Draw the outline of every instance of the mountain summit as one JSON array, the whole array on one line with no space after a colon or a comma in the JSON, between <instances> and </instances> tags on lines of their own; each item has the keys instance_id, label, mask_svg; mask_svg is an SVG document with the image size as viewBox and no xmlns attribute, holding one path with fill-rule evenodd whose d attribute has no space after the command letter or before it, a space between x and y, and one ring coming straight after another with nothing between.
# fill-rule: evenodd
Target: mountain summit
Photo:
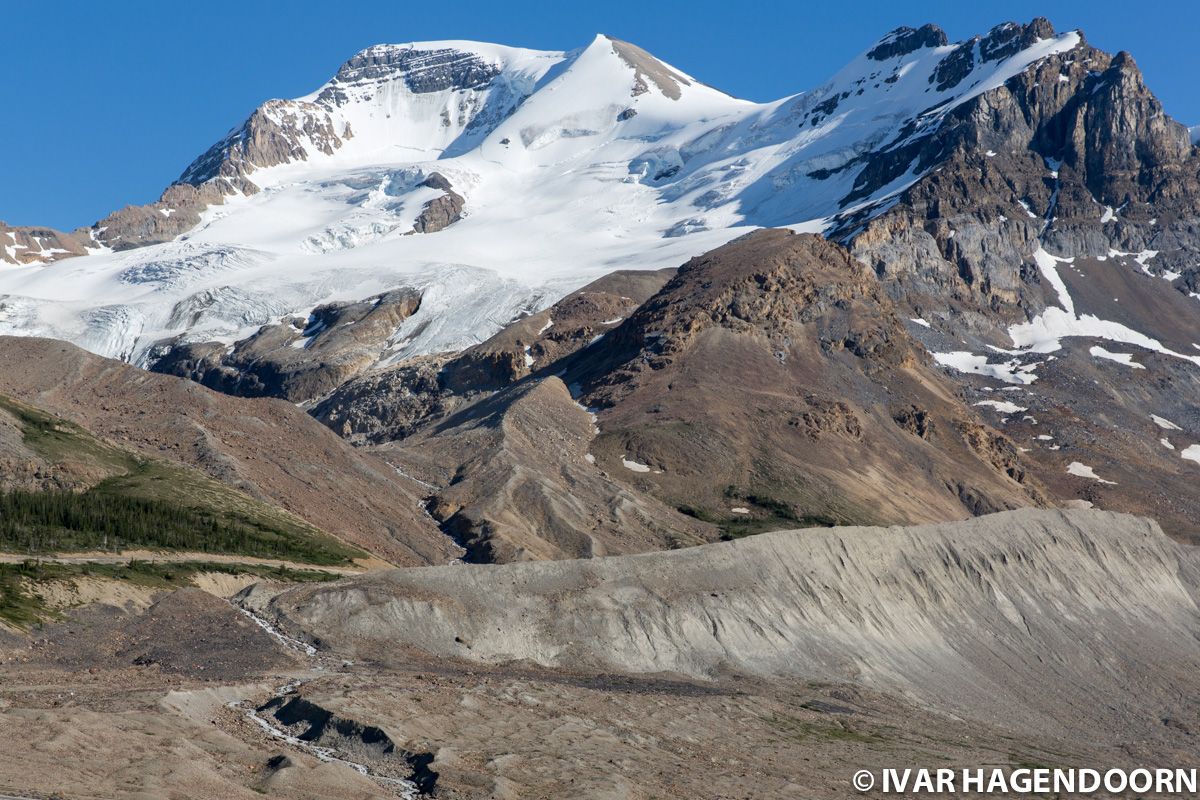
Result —
<instances>
[{"instance_id":1,"label":"mountain summit","mask_svg":"<svg viewBox=\"0 0 1200 800\"><path fill-rule=\"evenodd\" d=\"M1079 33L1055 34L1043 20L1027 26L1001 26L985 36L952 46L934 26L892 31L820 88L763 105L729 97L628 43L600 35L579 50L555 53L460 41L380 45L356 53L325 85L301 99L269 101L190 165L157 203L116 212L89 229L51 239L22 230L3 232L5 260L31 267L0 274L0 290L7 295L0 331L65 337L99 353L145 363L154 344L173 337L233 342L261 325L333 300L355 300L399 285L423 291L423 307L391 343L390 356L467 346L494 332L504 321L547 304L610 269L670 267L760 225L785 225L818 232L878 211L932 166L891 156L930 137L956 109L1048 57L1083 46ZM68 264L41 264L87 253Z\"/></svg>"},{"instance_id":2,"label":"mountain summit","mask_svg":"<svg viewBox=\"0 0 1200 800\"><path fill-rule=\"evenodd\" d=\"M0 274L0 332L46 335L234 394L278 397L298 403L344 435L379 443L433 435L429 423L492 396L484 418L524 430L529 408L552 408L584 448L589 428L573 402L599 409L612 451L591 450L603 474L639 452L643 498L636 501L590 466L546 467L571 479L536 489L548 499L545 528L578 529L580 512L567 497L585 483L598 508L636 508L645 541L715 535L711 524L680 520L679 507L709 515L730 485L747 495L800 474L804 483L771 497L804 518L887 522L953 515L1065 498L1153 515L1174 535L1199 536L1200 501L1190 489L1200 452L1200 421L1186 399L1199 392L1200 154L1188 129L1166 116L1129 53L1108 54L1039 18L953 43L937 26L901 27L882 36L820 87L767 104L731 98L629 43L603 36L567 53L453 41L374 46L355 55L325 84L301 99L269 101L195 161L155 204L117 211L87 231L5 230L0 236L9 265ZM529 434L496 440L456 417L403 459L437 451L453 460L491 450L512 462L512 471L471 470L430 511L482 550L574 553L616 547L615 530L597 521L590 541L533 542L523 529L492 537L508 514L495 487L524 473ZM728 465L722 485L670 484L697 442L659 433L670 410L691 426L699 406L668 399L691 375L699 376L696 398L740 385L739 409L756 386L765 409L806 392L788 431L712 428L701 441L797 442L790 456ZM781 256L801 289L783 306L731 271L666 273L706 253L760 276L764 257L753 243L716 251L762 226L823 235L818 257ZM924 497L902 503L881 493L909 449L927 472ZM693 332L717 319L730 343L695 356L691 334L669 337L664 319ZM870 480L855 478L853 467L899 424L904 434ZM840 461L804 448L846 419ZM773 307L766 327L742 326L759 302ZM546 370L565 376L565 385L525 391ZM737 351L739 372L704 360ZM819 354L801 346L814 329L821 336ZM878 349L908 353L897 360L874 358ZM643 304L670 304L670 313L651 314ZM662 369L626 380L648 363Z\"/></svg>"},{"instance_id":3,"label":"mountain summit","mask_svg":"<svg viewBox=\"0 0 1200 800\"><path fill-rule=\"evenodd\" d=\"M0 380L0 694L0 729L22 731L0 750L0 792L23 796L199 797L841 797L899 763L985 764L1016 793L1029 764L1098 764L1134 795L1196 776L1144 766L1195 763L1200 722L1200 560L1200 243L1200 152L1192 132L1166 115L1129 53L1108 54L1038 18L954 43L935 25L893 29L819 87L766 104L733 99L631 44L600 35L577 51L537 51L460 41L378 45L356 54L308 96L267 102L190 164L155 204L123 209L75 233L0 226L0 334Z\"/></svg>"}]
</instances>

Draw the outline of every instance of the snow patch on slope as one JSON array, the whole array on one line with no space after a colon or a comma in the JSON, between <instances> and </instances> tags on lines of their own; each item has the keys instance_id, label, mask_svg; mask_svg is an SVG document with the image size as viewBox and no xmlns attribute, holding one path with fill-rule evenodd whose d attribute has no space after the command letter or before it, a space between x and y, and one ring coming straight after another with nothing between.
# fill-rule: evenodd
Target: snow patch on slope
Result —
<instances>
[{"instance_id":1,"label":"snow patch on slope","mask_svg":"<svg viewBox=\"0 0 1200 800\"><path fill-rule=\"evenodd\" d=\"M622 465L629 470L638 473L649 473L652 469L648 466L626 457L622 457Z\"/></svg>"},{"instance_id":2,"label":"snow patch on slope","mask_svg":"<svg viewBox=\"0 0 1200 800\"><path fill-rule=\"evenodd\" d=\"M975 406L988 406L1003 414L1014 414L1028 409L1025 407L1019 406L1009 401L1003 401L985 400L974 403Z\"/></svg>"},{"instance_id":3,"label":"snow patch on slope","mask_svg":"<svg viewBox=\"0 0 1200 800\"><path fill-rule=\"evenodd\" d=\"M1089 349L1090 354L1094 357L1113 361L1135 369L1145 369L1144 365L1134 362L1132 354L1124 353L1111 352L1100 346L1094 346Z\"/></svg>"},{"instance_id":4,"label":"snow patch on slope","mask_svg":"<svg viewBox=\"0 0 1200 800\"><path fill-rule=\"evenodd\" d=\"M1164 430L1169 430L1180 431L1182 428L1169 420L1157 415L1151 414L1150 416L1152 421L1159 427Z\"/></svg>"},{"instance_id":5,"label":"snow patch on slope","mask_svg":"<svg viewBox=\"0 0 1200 800\"><path fill-rule=\"evenodd\" d=\"M1067 473L1075 476L1087 478L1103 484L1116 485L1116 483L1099 477L1095 472L1093 467L1085 465L1080 462L1071 462L1066 469Z\"/></svg>"},{"instance_id":6,"label":"snow patch on slope","mask_svg":"<svg viewBox=\"0 0 1200 800\"><path fill-rule=\"evenodd\" d=\"M989 363L987 356L973 354L967 351L953 351L944 353L931 353L938 364L963 372L976 374L1000 380L1010 384L1025 385L1033 383L1037 378L1034 371L1040 362L1022 364L1017 358L999 363Z\"/></svg>"},{"instance_id":7,"label":"snow patch on slope","mask_svg":"<svg viewBox=\"0 0 1200 800\"><path fill-rule=\"evenodd\" d=\"M1072 298L1057 269L1058 263L1071 263L1073 259L1058 258L1039 248L1033 255L1043 277L1055 292L1061 308L1049 307L1040 315L1028 322L1009 327L1009 334L1016 348L1038 353L1050 353L1060 350L1062 339L1070 337L1096 338L1127 344L1185 360L1200 365L1200 356L1185 355L1166 348L1162 343L1121 323L1103 319L1091 314L1077 315Z\"/></svg>"}]
</instances>

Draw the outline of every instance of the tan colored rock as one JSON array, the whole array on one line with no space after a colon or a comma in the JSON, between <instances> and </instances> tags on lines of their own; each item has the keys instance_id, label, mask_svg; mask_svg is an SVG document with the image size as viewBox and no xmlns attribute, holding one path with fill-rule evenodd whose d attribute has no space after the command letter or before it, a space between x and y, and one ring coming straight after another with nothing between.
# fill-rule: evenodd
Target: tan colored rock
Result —
<instances>
[{"instance_id":1,"label":"tan colored rock","mask_svg":"<svg viewBox=\"0 0 1200 800\"><path fill-rule=\"evenodd\" d=\"M420 434L378 450L383 457L433 478L443 487L432 491L427 501L429 511L467 552L467 560L496 562L589 557L685 546L716 539L717 531L611 479L588 458L589 446L595 435L593 417L573 401L561 379L550 377L516 387L496 402L485 401Z\"/></svg>"},{"instance_id":2,"label":"tan colored rock","mask_svg":"<svg viewBox=\"0 0 1200 800\"><path fill-rule=\"evenodd\" d=\"M80 229L70 234L46 227L10 226L0 220L0 263L23 265L43 264L75 256L85 255L88 247L97 247L88 229Z\"/></svg>"}]
</instances>

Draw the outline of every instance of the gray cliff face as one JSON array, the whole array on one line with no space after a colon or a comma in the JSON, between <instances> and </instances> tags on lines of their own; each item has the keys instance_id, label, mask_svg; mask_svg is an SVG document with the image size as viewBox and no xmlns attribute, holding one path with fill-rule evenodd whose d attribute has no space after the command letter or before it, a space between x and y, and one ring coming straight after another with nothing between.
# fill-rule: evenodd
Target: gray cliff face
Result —
<instances>
[{"instance_id":1,"label":"gray cliff face","mask_svg":"<svg viewBox=\"0 0 1200 800\"><path fill-rule=\"evenodd\" d=\"M449 48L434 50L418 50L411 46L380 45L362 51L349 60L339 69L330 85L318 97L318 103L340 105L348 101L344 89L348 87L374 84L399 78L414 93L420 94L455 89L476 89L485 87L501 72L497 66L484 60L477 55Z\"/></svg>"},{"instance_id":2,"label":"gray cliff face","mask_svg":"<svg viewBox=\"0 0 1200 800\"><path fill-rule=\"evenodd\" d=\"M1003 720L1024 730L1087 731L1100 739L1143 719L1147 731L1163 732L1163 708L1179 705L1179 684L1199 662L1194 558L1147 520L1095 511L1055 512L1028 509L964 522L909 527L787 531L671 552L552 563L438 567L374 573L337 584L299 587L278 594L261 586L244 593L241 600L294 634L315 639L349 657L395 662L411 657L404 644L441 657L491 664L526 660L549 667L638 674L665 672L707 678L729 673L762 677L855 682L913 697L938 710L974 719ZM1096 694L1122 698L1120 703L1095 703Z\"/></svg>"},{"instance_id":3,"label":"gray cliff face","mask_svg":"<svg viewBox=\"0 0 1200 800\"><path fill-rule=\"evenodd\" d=\"M1184 127L1167 117L1127 53L1112 57L1083 43L1071 51L1045 58L1006 83L951 112L934 134L894 150L883 149L871 156L853 198L869 194L915 165L932 171L902 194L895 207L865 222L850 216L833 233L849 243L855 255L875 268L895 296L943 297L1007 324L1044 308L1044 294L1032 266L1032 252L1041 244L1061 256L1106 256L1110 248L1123 252L1160 251L1150 269L1184 272L1179 288L1193 286L1200 241L1197 237L1200 161ZM1015 42L1047 34L1042 20L1028 26L996 29ZM1005 53L1006 47L997 40L990 50Z\"/></svg>"}]
</instances>

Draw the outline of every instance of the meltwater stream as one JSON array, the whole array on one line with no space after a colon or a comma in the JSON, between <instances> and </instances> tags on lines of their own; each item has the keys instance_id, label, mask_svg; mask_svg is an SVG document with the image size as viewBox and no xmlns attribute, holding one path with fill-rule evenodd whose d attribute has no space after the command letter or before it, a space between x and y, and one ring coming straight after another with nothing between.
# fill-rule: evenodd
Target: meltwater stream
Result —
<instances>
[{"instance_id":1,"label":"meltwater stream","mask_svg":"<svg viewBox=\"0 0 1200 800\"><path fill-rule=\"evenodd\" d=\"M345 765L390 790L404 800L418 800L423 796L417 785L410 780L379 775L366 765L341 757L336 749L307 742L287 732L259 713L258 709L244 701L228 703L228 707L242 711L247 719L253 722L272 737L309 753L321 761ZM318 650L311 645L288 636L266 620L235 604L234 607L284 646L312 658L318 654ZM279 698L294 694L307 681L293 680L277 688L273 696Z\"/></svg>"}]
</instances>

